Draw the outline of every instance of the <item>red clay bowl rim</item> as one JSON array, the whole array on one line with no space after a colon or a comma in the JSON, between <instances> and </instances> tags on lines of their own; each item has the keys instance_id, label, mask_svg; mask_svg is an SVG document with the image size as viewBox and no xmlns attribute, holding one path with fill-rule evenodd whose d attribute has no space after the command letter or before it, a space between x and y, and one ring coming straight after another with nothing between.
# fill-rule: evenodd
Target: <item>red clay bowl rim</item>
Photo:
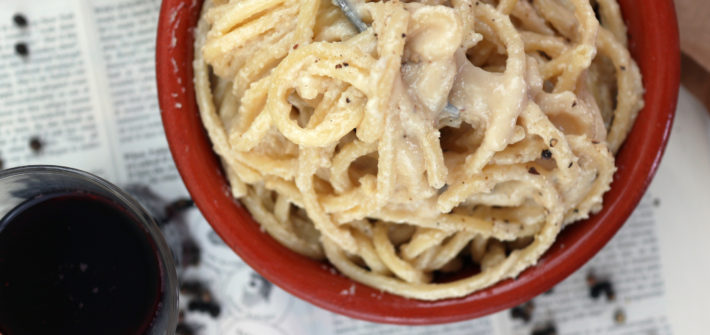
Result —
<instances>
[{"instance_id":1,"label":"red clay bowl rim","mask_svg":"<svg viewBox=\"0 0 710 335\"><path fill-rule=\"evenodd\" d=\"M187 188L206 219L229 246L249 265L270 281L294 295L322 308L351 317L376 322L413 325L447 323L480 317L520 304L549 289L580 267L605 245L624 223L640 200L658 167L670 133L678 95L680 62L677 25L672 1L651 1L635 5L633 0L620 1L626 19L635 19L638 24L629 27L630 44L644 76L646 107L642 110L632 131L617 157L619 166L611 189L605 196L605 208L589 220L567 227L537 265L526 270L516 280L507 280L462 298L428 302L408 299L388 294L354 282L334 272L326 263L313 261L290 251L262 232L241 205L231 197L228 184L199 118L192 85L193 34L202 0L164 0L161 9L156 50L156 73L162 119L172 155ZM354 288L354 294L345 294Z\"/></svg>"}]
</instances>

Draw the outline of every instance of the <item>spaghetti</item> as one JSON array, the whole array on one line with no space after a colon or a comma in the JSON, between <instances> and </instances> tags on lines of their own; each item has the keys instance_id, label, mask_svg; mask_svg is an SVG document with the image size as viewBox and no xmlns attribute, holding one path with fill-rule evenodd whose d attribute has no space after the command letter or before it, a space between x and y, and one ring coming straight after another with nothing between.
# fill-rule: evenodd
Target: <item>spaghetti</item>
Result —
<instances>
[{"instance_id":1,"label":"spaghetti","mask_svg":"<svg viewBox=\"0 0 710 335\"><path fill-rule=\"evenodd\" d=\"M589 0L481 1L470 0L386 1L351 1L368 28L360 33L330 0L213 0L206 3L196 34L195 83L201 116L217 154L221 157L234 197L239 198L267 233L294 251L316 259L326 258L341 272L359 282L405 297L432 300L463 296L507 278L512 278L534 263L549 248L564 225L585 218L601 209L603 194L608 190L615 170L614 157L643 103L640 73L626 47L626 32L615 0L595 0L596 14ZM436 273L458 271L473 262L480 272L445 284L432 281ZM447 105L457 106L458 113L447 112Z\"/></svg>"}]
</instances>

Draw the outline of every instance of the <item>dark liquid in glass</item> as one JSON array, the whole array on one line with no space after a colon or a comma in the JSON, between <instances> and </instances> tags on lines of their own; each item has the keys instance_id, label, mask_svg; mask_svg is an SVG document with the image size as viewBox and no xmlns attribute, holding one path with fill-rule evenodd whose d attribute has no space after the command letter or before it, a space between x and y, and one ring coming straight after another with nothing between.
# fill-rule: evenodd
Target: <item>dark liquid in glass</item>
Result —
<instances>
[{"instance_id":1,"label":"dark liquid in glass","mask_svg":"<svg viewBox=\"0 0 710 335\"><path fill-rule=\"evenodd\" d=\"M47 334L143 334L152 320L161 297L161 275L155 246L147 233L133 217L116 204L100 197L81 193L66 193L43 196L23 203L0 220L0 335Z\"/></svg>"}]
</instances>

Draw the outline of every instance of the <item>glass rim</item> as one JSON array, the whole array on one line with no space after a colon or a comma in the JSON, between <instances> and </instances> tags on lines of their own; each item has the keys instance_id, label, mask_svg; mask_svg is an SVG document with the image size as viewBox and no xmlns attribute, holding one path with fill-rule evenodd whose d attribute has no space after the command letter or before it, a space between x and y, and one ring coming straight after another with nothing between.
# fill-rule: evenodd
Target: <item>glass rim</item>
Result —
<instances>
[{"instance_id":1,"label":"glass rim","mask_svg":"<svg viewBox=\"0 0 710 335\"><path fill-rule=\"evenodd\" d=\"M77 178L90 183L107 192L116 202L127 210L146 231L155 245L160 271L164 276L161 281L165 301L160 304L166 309L165 320L167 328L165 334L170 334L170 330L174 330L177 326L178 320L178 294L179 287L176 266L172 252L154 218L138 201L125 191L116 185L94 174L74 168L56 165L26 165L0 170L0 181L8 178L40 173L45 174L53 174L73 178ZM153 321L157 321L161 314L155 314Z\"/></svg>"}]
</instances>

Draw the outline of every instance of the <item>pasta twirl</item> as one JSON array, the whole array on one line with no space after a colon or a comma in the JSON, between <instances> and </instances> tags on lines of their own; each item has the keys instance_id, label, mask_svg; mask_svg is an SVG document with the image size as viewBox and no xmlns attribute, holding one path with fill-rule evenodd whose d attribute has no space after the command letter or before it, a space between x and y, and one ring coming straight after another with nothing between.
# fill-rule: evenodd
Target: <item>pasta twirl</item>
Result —
<instances>
[{"instance_id":1,"label":"pasta twirl","mask_svg":"<svg viewBox=\"0 0 710 335\"><path fill-rule=\"evenodd\" d=\"M208 0L196 33L195 84L202 119L231 184L234 193L269 234L294 251L318 259L325 258L352 279L395 294L425 300L460 297L520 273L533 264L549 248L564 225L585 218L601 209L602 199L614 176L614 157L643 103L640 73L626 48L626 31L616 2L609 0L545 0L351 1L369 28L359 33L330 0ZM453 272L473 262L481 271L453 282L436 283L436 273ZM446 112L448 104L455 106L457 113Z\"/></svg>"}]
</instances>

